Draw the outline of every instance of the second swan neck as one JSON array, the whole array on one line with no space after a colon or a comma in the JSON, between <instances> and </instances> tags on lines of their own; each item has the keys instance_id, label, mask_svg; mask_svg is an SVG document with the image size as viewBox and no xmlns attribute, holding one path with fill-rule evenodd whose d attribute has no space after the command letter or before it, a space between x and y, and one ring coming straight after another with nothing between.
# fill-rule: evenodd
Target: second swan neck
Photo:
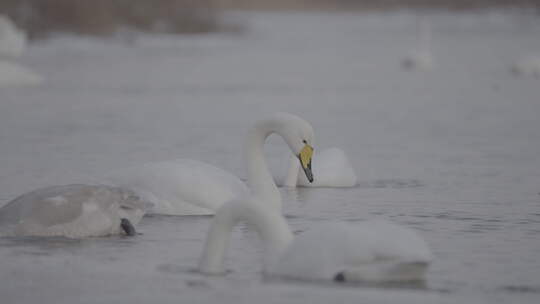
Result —
<instances>
[{"instance_id":1,"label":"second swan neck","mask_svg":"<svg viewBox=\"0 0 540 304\"><path fill-rule=\"evenodd\" d=\"M267 137L271 134L275 132L268 124L258 124L249 131L246 146L246 152L248 176L248 183L252 193L252 195L264 202L273 205L281 213L282 206L281 195L269 170L267 164L264 154L264 144Z\"/></svg>"}]
</instances>

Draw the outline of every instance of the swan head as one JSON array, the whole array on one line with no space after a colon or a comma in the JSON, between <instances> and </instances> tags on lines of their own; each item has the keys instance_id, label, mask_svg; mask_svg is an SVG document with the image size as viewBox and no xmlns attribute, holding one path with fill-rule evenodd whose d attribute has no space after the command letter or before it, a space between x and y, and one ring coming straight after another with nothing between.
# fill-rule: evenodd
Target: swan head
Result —
<instances>
[{"instance_id":1,"label":"swan head","mask_svg":"<svg viewBox=\"0 0 540 304\"><path fill-rule=\"evenodd\" d=\"M292 152L296 155L305 174L310 183L314 180L311 167L311 163L313 152L313 142L314 134L312 126L307 121L295 115L287 113L277 113L271 121L278 122L275 126L275 131L282 136Z\"/></svg>"}]
</instances>

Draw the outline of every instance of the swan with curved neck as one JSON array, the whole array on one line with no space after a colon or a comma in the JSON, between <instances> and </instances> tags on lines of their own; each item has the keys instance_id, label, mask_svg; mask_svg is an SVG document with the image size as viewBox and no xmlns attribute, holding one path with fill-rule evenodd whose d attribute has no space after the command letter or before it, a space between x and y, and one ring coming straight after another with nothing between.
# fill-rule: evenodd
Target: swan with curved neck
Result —
<instances>
[{"instance_id":1,"label":"swan with curved neck","mask_svg":"<svg viewBox=\"0 0 540 304\"><path fill-rule=\"evenodd\" d=\"M298 117L291 114L283 113L279 113L268 119L260 121L249 131L246 149L247 168L248 170L248 184L253 195L269 204L274 205L276 209L281 211L281 197L273 178L268 169L267 163L264 158L263 149L266 138L272 133L276 133L282 137L296 156L296 160L299 169L301 167L305 174L307 179L312 183L314 179L311 170L311 160L313 149L311 145L313 140L313 130L310 124Z\"/></svg>"},{"instance_id":2,"label":"swan with curved neck","mask_svg":"<svg viewBox=\"0 0 540 304\"><path fill-rule=\"evenodd\" d=\"M313 140L313 130L310 124L304 120L291 114L279 113L270 118L259 121L248 133L246 147L246 153L248 176L248 184L251 190L251 194L239 200L234 200L226 203L219 209L214 217L199 266L200 270L207 273L223 273L223 258L230 238L231 230L240 221L255 221L257 230L270 251L277 253L294 238L281 214L282 201L279 191L268 169L263 152L264 143L267 137L273 133L280 135L288 145L293 154L297 155L297 160L311 182L314 178L311 172L311 157L313 149L310 144Z\"/></svg>"},{"instance_id":3,"label":"swan with curved neck","mask_svg":"<svg viewBox=\"0 0 540 304\"><path fill-rule=\"evenodd\" d=\"M202 215L213 214L225 202L240 197L248 196L250 191L240 179L232 174L209 164L194 160L186 159L151 163L112 174L106 179L112 184L133 190L141 197L155 205L149 213L176 215ZM277 208L281 208L281 200L277 189L271 180L264 157L263 148L265 138L274 130L283 134L290 146L297 150L296 160L303 158L303 167L310 179L311 165L310 161L312 150L310 146L313 135L312 127L308 123L293 115L284 113L278 113L268 119L260 121L249 131L245 157L248 163L248 183L251 188L264 194ZM291 130L297 132L293 142ZM298 128L291 127L296 123Z\"/></svg>"},{"instance_id":4,"label":"swan with curved neck","mask_svg":"<svg viewBox=\"0 0 540 304\"><path fill-rule=\"evenodd\" d=\"M211 224L199 263L198 268L202 273L221 274L225 272L224 261L233 228L239 221L247 222L256 230L264 245L265 259L264 271L268 274L301 279L358 280L377 281L422 279L431 258L431 253L424 241L412 231L386 222L374 221L354 226L340 223L321 227L304 233L295 238L281 212L281 198L261 153L265 138L272 133L277 133L283 137L294 154L299 156L301 166L310 180L314 179L310 171L312 130L308 123L297 117L289 114L280 114L271 119L259 122L249 133L247 142L249 183L252 192L250 196L227 202L218 209Z\"/></svg>"}]
</instances>

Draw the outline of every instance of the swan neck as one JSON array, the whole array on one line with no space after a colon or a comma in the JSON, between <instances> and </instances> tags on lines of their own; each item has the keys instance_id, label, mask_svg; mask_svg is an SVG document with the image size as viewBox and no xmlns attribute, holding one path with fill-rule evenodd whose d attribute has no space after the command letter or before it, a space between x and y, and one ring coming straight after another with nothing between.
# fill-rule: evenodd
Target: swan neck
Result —
<instances>
[{"instance_id":1,"label":"swan neck","mask_svg":"<svg viewBox=\"0 0 540 304\"><path fill-rule=\"evenodd\" d=\"M267 137L276 131L267 123L260 123L249 131L247 145L246 149L247 157L248 183L253 195L265 203L273 205L277 210L281 212L282 206L281 196L273 178L268 168L264 155L264 143Z\"/></svg>"},{"instance_id":2,"label":"swan neck","mask_svg":"<svg viewBox=\"0 0 540 304\"><path fill-rule=\"evenodd\" d=\"M225 254L227 251L232 231L238 222L244 221L255 228L264 245L265 261L276 261L277 259L294 238L283 216L278 211L271 207L251 201L230 201L221 207L217 212L213 219L199 263L199 270L204 273L212 273L217 274L225 272L224 264Z\"/></svg>"}]
</instances>

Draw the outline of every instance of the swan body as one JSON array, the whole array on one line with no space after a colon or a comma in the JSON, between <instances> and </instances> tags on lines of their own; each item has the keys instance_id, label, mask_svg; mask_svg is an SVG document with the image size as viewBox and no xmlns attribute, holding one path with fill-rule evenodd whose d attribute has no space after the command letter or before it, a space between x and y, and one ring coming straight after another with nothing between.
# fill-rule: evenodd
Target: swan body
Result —
<instances>
[{"instance_id":1,"label":"swan body","mask_svg":"<svg viewBox=\"0 0 540 304\"><path fill-rule=\"evenodd\" d=\"M319 280L335 280L377 282L404 281L421 280L432 258L432 254L425 242L413 231L382 220L371 220L355 224L345 223L334 223L324 224L303 233L296 237L283 251L274 265L267 272L272 275L289 278Z\"/></svg>"},{"instance_id":2,"label":"swan body","mask_svg":"<svg viewBox=\"0 0 540 304\"><path fill-rule=\"evenodd\" d=\"M431 259L431 253L424 241L412 231L389 223L376 221L355 225L350 225L342 223L325 225L294 237L281 211L281 197L264 161L261 154L256 151L262 149L266 137L272 133L277 133L283 137L293 153L302 156L302 144L309 145L312 141L313 132L308 123L297 117L287 114L279 114L271 119L257 123L248 136L248 166L251 195L243 198L227 202L218 209L211 224L199 263L198 268L202 273L221 274L225 272L224 261L232 230L238 222L246 222L256 230L264 246L264 272L269 275L309 280L356 280L377 281L422 279ZM299 157L302 166L306 171L306 176L310 177L310 166L306 166L306 157ZM317 176L312 176L310 180L316 180Z\"/></svg>"},{"instance_id":3,"label":"swan body","mask_svg":"<svg viewBox=\"0 0 540 304\"><path fill-rule=\"evenodd\" d=\"M404 69L411 70L416 70L427 71L432 69L434 60L432 55L429 50L414 50L405 56L401 61L401 65Z\"/></svg>"},{"instance_id":4,"label":"swan body","mask_svg":"<svg viewBox=\"0 0 540 304\"><path fill-rule=\"evenodd\" d=\"M402 68L409 70L414 70L427 71L432 69L434 65L434 59L431 50L431 28L430 24L426 21L418 20L416 26L417 48L411 51L402 58L401 63Z\"/></svg>"},{"instance_id":5,"label":"swan body","mask_svg":"<svg viewBox=\"0 0 540 304\"><path fill-rule=\"evenodd\" d=\"M536 78L540 78L540 57L531 56L531 57L524 58L520 60L515 62L511 65L510 70L514 75L519 76L532 76Z\"/></svg>"},{"instance_id":6,"label":"swan body","mask_svg":"<svg viewBox=\"0 0 540 304\"><path fill-rule=\"evenodd\" d=\"M19 64L0 59L0 87L5 86L20 86L35 85L39 84L43 82L43 78L31 70L20 65Z\"/></svg>"},{"instance_id":7,"label":"swan body","mask_svg":"<svg viewBox=\"0 0 540 304\"><path fill-rule=\"evenodd\" d=\"M284 186L289 187L294 187L298 186L305 187L354 187L357 183L357 176L349 160L344 151L338 148L330 148L319 152L315 152L313 156L313 164L312 169L313 173L316 177L311 184L304 175L298 173L301 169L298 160L292 156L287 175L283 183Z\"/></svg>"},{"instance_id":8,"label":"swan body","mask_svg":"<svg viewBox=\"0 0 540 304\"><path fill-rule=\"evenodd\" d=\"M0 14L0 87L5 86L36 85L43 81L42 77L29 69L9 60L20 56L26 47L27 39L25 33L17 28L7 16Z\"/></svg>"},{"instance_id":9,"label":"swan body","mask_svg":"<svg viewBox=\"0 0 540 304\"><path fill-rule=\"evenodd\" d=\"M0 14L0 58L11 58L20 56L26 47L27 39L25 32L18 29L13 23L10 18L4 15Z\"/></svg>"},{"instance_id":10,"label":"swan body","mask_svg":"<svg viewBox=\"0 0 540 304\"><path fill-rule=\"evenodd\" d=\"M278 211L263 204L257 204L252 201L229 201L219 209L213 220L199 264L199 270L204 273L217 274L224 273L224 258L232 230L237 222L244 221L254 227L261 239L264 246L264 273L270 276L304 280L310 280L364 282L397 282L423 280L426 271L432 259L432 254L424 240L413 231L382 220L374 220L356 224L342 223L324 224L294 237L284 218Z\"/></svg>"},{"instance_id":11,"label":"swan body","mask_svg":"<svg viewBox=\"0 0 540 304\"><path fill-rule=\"evenodd\" d=\"M187 159L179 159L177 160L151 163L117 172L108 177L108 181L116 186L133 190L139 196L153 205L149 212L155 214L178 215L211 215L226 201L247 195L249 191L247 187L240 179L224 170L203 162Z\"/></svg>"},{"instance_id":12,"label":"swan body","mask_svg":"<svg viewBox=\"0 0 540 304\"><path fill-rule=\"evenodd\" d=\"M71 185L54 186L37 190L21 195L0 208L0 235L9 236L59 236L71 238L77 238L112 235L121 233L132 234L134 225L138 224L148 206L129 190L102 185L91 185L73 184Z\"/></svg>"}]
</instances>

